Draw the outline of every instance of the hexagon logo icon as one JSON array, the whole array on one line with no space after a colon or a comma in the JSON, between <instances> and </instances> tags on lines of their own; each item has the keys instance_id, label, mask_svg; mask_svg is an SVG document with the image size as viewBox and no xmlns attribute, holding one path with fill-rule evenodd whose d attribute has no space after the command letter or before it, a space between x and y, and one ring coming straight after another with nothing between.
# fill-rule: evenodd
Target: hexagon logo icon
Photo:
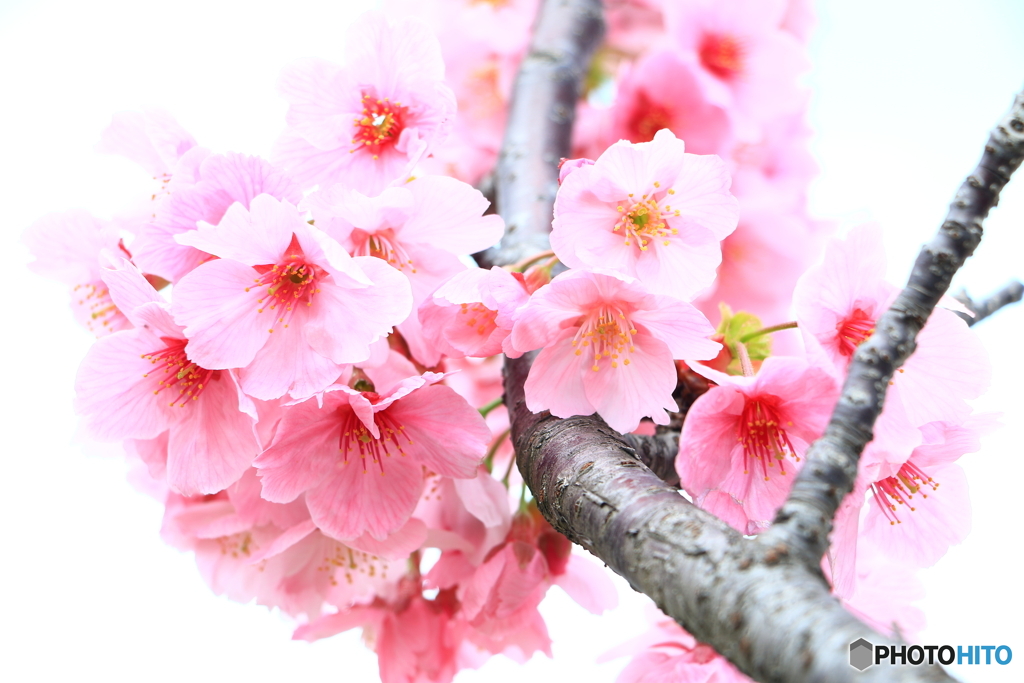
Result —
<instances>
[{"instance_id":1,"label":"hexagon logo icon","mask_svg":"<svg viewBox=\"0 0 1024 683\"><path fill-rule=\"evenodd\" d=\"M850 657L849 661L850 665L860 671L863 671L873 665L873 645L862 637L850 644Z\"/></svg>"}]
</instances>

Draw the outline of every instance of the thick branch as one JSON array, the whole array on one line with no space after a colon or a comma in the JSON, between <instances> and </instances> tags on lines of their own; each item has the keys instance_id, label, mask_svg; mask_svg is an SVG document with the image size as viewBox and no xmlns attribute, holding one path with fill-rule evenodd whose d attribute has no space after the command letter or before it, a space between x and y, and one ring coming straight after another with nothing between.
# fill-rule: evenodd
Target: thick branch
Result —
<instances>
[{"instance_id":1,"label":"thick branch","mask_svg":"<svg viewBox=\"0 0 1024 683\"><path fill-rule=\"evenodd\" d=\"M809 566L816 566L827 548L833 517L844 497L852 490L861 451L873 436L873 426L881 411L890 379L916 348L915 340L936 305L948 289L953 276L981 241L983 220L998 201L999 193L1024 158L1024 92L1018 94L1009 112L992 131L979 164L961 186L936 237L921 250L906 287L877 322L874 334L859 347L849 368L843 390L824 435L809 448L805 464L772 527L758 539L769 546L782 542L791 544Z\"/></svg>"},{"instance_id":2,"label":"thick branch","mask_svg":"<svg viewBox=\"0 0 1024 683\"><path fill-rule=\"evenodd\" d=\"M642 436L634 434L621 435L622 441L642 463L664 482L672 486L679 486L680 480L675 468L675 460L678 453L679 432L666 431L652 436Z\"/></svg>"},{"instance_id":3,"label":"thick branch","mask_svg":"<svg viewBox=\"0 0 1024 683\"><path fill-rule=\"evenodd\" d=\"M557 530L589 550L703 642L709 643L747 674L758 681L788 682L949 681L938 667L873 667L860 674L848 664L849 644L862 636L875 644L891 642L851 616L831 594L822 575L790 557L784 544L770 548L748 541L722 521L692 505L638 461L620 435L594 416L557 419L546 413L534 414L526 407L523 388L533 354L506 361L505 392L520 471L533 492L543 515Z\"/></svg>"},{"instance_id":4,"label":"thick branch","mask_svg":"<svg viewBox=\"0 0 1024 683\"><path fill-rule=\"evenodd\" d=\"M480 260L488 264L511 264L531 255L549 249L547 236L552 220L552 208L558 185L558 161L569 155L572 129L581 82L604 30L600 0L545 0L535 22L529 51L522 62L516 77L506 130L495 173L496 200L506 224L506 235L498 246L487 251Z\"/></svg>"},{"instance_id":5,"label":"thick branch","mask_svg":"<svg viewBox=\"0 0 1024 683\"><path fill-rule=\"evenodd\" d=\"M969 310L974 313L974 317L960 312L956 313L971 327L1006 306L1021 301L1024 296L1024 284L1015 280L1009 283L999 290L980 302L976 302L963 291L955 297Z\"/></svg>"}]
</instances>

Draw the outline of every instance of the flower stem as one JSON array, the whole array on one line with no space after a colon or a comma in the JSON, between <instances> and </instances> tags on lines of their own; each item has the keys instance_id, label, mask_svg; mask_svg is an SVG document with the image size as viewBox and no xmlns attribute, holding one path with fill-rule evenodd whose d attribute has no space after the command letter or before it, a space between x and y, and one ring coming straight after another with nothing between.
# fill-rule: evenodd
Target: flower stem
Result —
<instances>
[{"instance_id":1,"label":"flower stem","mask_svg":"<svg viewBox=\"0 0 1024 683\"><path fill-rule=\"evenodd\" d=\"M484 459L484 464L488 472L492 472L493 464L493 459L502 442L510 435L511 429L509 428L500 434L494 441L490 447Z\"/></svg>"},{"instance_id":2,"label":"flower stem","mask_svg":"<svg viewBox=\"0 0 1024 683\"><path fill-rule=\"evenodd\" d=\"M482 417L486 417L489 413L499 406L503 404L504 399L503 395L493 400L482 407L478 409Z\"/></svg>"},{"instance_id":3,"label":"flower stem","mask_svg":"<svg viewBox=\"0 0 1024 683\"><path fill-rule=\"evenodd\" d=\"M758 330L741 337L739 341L744 344L760 336L783 330L797 328L799 324L795 321L790 321Z\"/></svg>"},{"instance_id":4,"label":"flower stem","mask_svg":"<svg viewBox=\"0 0 1024 683\"><path fill-rule=\"evenodd\" d=\"M548 250L528 257L518 262L511 266L511 270L517 272L521 272L531 265L537 262L554 256L554 251Z\"/></svg>"}]
</instances>

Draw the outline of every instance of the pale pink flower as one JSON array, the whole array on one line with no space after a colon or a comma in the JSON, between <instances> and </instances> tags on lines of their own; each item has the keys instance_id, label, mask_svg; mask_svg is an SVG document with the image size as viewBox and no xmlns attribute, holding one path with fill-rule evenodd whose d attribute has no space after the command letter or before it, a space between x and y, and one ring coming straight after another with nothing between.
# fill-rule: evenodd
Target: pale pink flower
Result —
<instances>
[{"instance_id":1,"label":"pale pink flower","mask_svg":"<svg viewBox=\"0 0 1024 683\"><path fill-rule=\"evenodd\" d=\"M800 107L803 101L798 76L809 67L806 51L792 35L780 29L786 8L786 0L692 0L684 3L671 3L666 6L668 30L681 54L699 67L700 80L707 98L736 114L735 120L741 127L741 135L755 134L757 123Z\"/></svg>"},{"instance_id":2,"label":"pale pink flower","mask_svg":"<svg viewBox=\"0 0 1024 683\"><path fill-rule=\"evenodd\" d=\"M784 500L806 449L823 431L838 395L838 383L828 372L799 358L773 356L766 359L754 377L732 376L696 365L691 366L695 371L719 384L697 399L688 411L680 438L680 451L675 463L683 486L700 506L718 515L745 533L752 533L764 527Z\"/></svg>"},{"instance_id":3,"label":"pale pink flower","mask_svg":"<svg viewBox=\"0 0 1024 683\"><path fill-rule=\"evenodd\" d=\"M465 356L486 357L500 353L506 348L510 349L508 338L512 330L515 312L530 298L522 274L495 267L490 270L470 269L458 273L438 288L420 307L418 312L425 341L449 357L461 357Z\"/></svg>"},{"instance_id":4,"label":"pale pink flower","mask_svg":"<svg viewBox=\"0 0 1024 683\"><path fill-rule=\"evenodd\" d=\"M193 550L201 573L214 592L240 602L255 600L260 604L279 608L292 615L320 616L326 603L346 607L357 601L370 601L378 594L387 595L402 576L407 556L424 542L426 533L425 525L414 519L383 543L367 538L356 539L345 544L325 536L316 529L301 498L285 506L260 499L260 484L251 468L239 481L220 494L190 500L173 495L168 498L162 533L166 541L181 549Z\"/></svg>"},{"instance_id":5,"label":"pale pink flower","mask_svg":"<svg viewBox=\"0 0 1024 683\"><path fill-rule=\"evenodd\" d=\"M643 416L649 416L658 424L668 423L667 410L678 410L672 395L676 385L675 359L710 359L716 355L721 345L706 338L714 332L707 319L688 303L650 293L637 281L585 271L571 271L560 275L536 292L519 312L513 328L511 345L518 354L537 348L543 349L534 362L525 385L527 407L536 412L547 410L558 417L598 413L612 428L624 433L634 430ZM570 175L570 179L588 170L583 168Z\"/></svg>"},{"instance_id":6,"label":"pale pink flower","mask_svg":"<svg viewBox=\"0 0 1024 683\"><path fill-rule=\"evenodd\" d=\"M408 278L412 288L414 308L418 308L438 286L454 275L467 269L458 257L484 250L497 242L504 231L504 223L497 214L483 215L490 203L478 190L458 180L441 176L427 176L384 190L378 197L369 197L340 185L316 193L306 200L318 227L337 240L351 253L357 256L374 256L386 262ZM419 317L414 313L397 326L415 359L427 367L435 366L440 358L440 350L432 347L423 339Z\"/></svg>"},{"instance_id":7,"label":"pale pink flower","mask_svg":"<svg viewBox=\"0 0 1024 683\"><path fill-rule=\"evenodd\" d=\"M616 683L745 683L751 681L709 646L699 642L674 621L656 609L653 605L648 605L647 615L651 625L647 632L603 654L597 662L604 662L627 656L633 657L616 679Z\"/></svg>"},{"instance_id":8,"label":"pale pink flower","mask_svg":"<svg viewBox=\"0 0 1024 683\"><path fill-rule=\"evenodd\" d=\"M370 357L370 345L407 316L412 304L408 283L402 276L376 258L351 258L336 242L306 223L294 205L259 194L247 210L240 204L234 203L217 226L201 224L198 230L176 235L178 241L219 257L194 269L175 285L172 311L189 338L188 352L196 361L210 368L243 368L239 376L246 392L259 399L275 399L289 391L294 397L306 397L327 387L343 372L340 364L363 361Z\"/></svg>"},{"instance_id":9,"label":"pale pink flower","mask_svg":"<svg viewBox=\"0 0 1024 683\"><path fill-rule=\"evenodd\" d=\"M24 233L22 240L36 259L28 267L38 274L70 285L71 310L76 320L98 338L116 331L131 328L131 323L114 303L102 276L103 270L102 263L104 253L111 258L130 256L120 240L116 226L112 223L100 220L83 210L72 210L60 213L51 213L37 220Z\"/></svg>"},{"instance_id":10,"label":"pale pink flower","mask_svg":"<svg viewBox=\"0 0 1024 683\"><path fill-rule=\"evenodd\" d=\"M931 567L954 545L960 543L971 529L971 511L966 478L956 460L963 455L980 450L980 437L997 426L994 414L971 416L963 425L938 422L925 425L920 430L922 439L919 445L878 465L879 457L870 446L865 452L867 466L861 468L856 485L837 513L828 556L836 592L843 596L851 594L860 562L859 549L866 538L893 561L916 568Z\"/></svg>"},{"instance_id":11,"label":"pale pink flower","mask_svg":"<svg viewBox=\"0 0 1024 683\"><path fill-rule=\"evenodd\" d=\"M124 111L114 114L111 124L104 130L96 149L100 152L120 155L136 163L157 180L164 184L169 183L172 172L182 157L197 144L193 137L179 125L169 113L156 109L147 109L140 112Z\"/></svg>"},{"instance_id":12,"label":"pale pink flower","mask_svg":"<svg viewBox=\"0 0 1024 683\"><path fill-rule=\"evenodd\" d=\"M913 604L925 597L925 590L917 573L917 567L895 559L886 553L884 549L865 538L859 545L857 568L851 592L846 594L835 591L847 609L880 632L910 642L918 642L918 636L925 626L924 612ZM823 569L828 572L823 559Z\"/></svg>"},{"instance_id":13,"label":"pale pink flower","mask_svg":"<svg viewBox=\"0 0 1024 683\"><path fill-rule=\"evenodd\" d=\"M809 353L822 355L843 375L858 346L870 336L877 320L889 307L899 290L884 280L886 262L880 229L876 226L864 226L850 232L845 241L833 240L828 245L822 262L808 270L799 280L794 293L796 316ZM900 401L913 427L935 421L961 423L972 411L967 401L979 397L989 384L991 368L987 353L976 336L958 316L948 310L937 308L917 337L917 348L892 380L886 403Z\"/></svg>"},{"instance_id":14,"label":"pale pink flower","mask_svg":"<svg viewBox=\"0 0 1024 683\"><path fill-rule=\"evenodd\" d=\"M304 185L342 183L368 193L378 193L447 136L456 107L454 94L444 82L444 64L437 41L425 25L411 18L393 20L383 13L368 12L351 25L345 40L347 63L343 68L318 59L297 62L286 68L279 82L280 91L290 104L286 119L289 127L274 148L274 160L291 171Z\"/></svg>"},{"instance_id":15,"label":"pale pink flower","mask_svg":"<svg viewBox=\"0 0 1024 683\"><path fill-rule=\"evenodd\" d=\"M171 488L184 495L217 493L238 479L261 450L255 428L257 413L254 403L241 392L234 371L214 369L198 364L187 352L185 335L173 321L159 295L133 265L124 260L122 269L103 273L113 301L136 327L99 339L82 362L76 381L76 411L83 416L88 433L99 440L154 439L167 430L166 478Z\"/></svg>"},{"instance_id":16,"label":"pale pink flower","mask_svg":"<svg viewBox=\"0 0 1024 683\"><path fill-rule=\"evenodd\" d=\"M313 520L326 534L342 540L355 538L365 533L381 540L408 520L417 504L424 485L424 468L446 477L473 478L491 435L479 414L450 388L434 384L444 377L438 373L407 378L386 395L352 390L345 386L334 386L323 394L323 408L311 400L291 407L283 418L273 444L256 460L263 486L263 497L274 502L289 502L304 492Z\"/></svg>"},{"instance_id":17,"label":"pale pink flower","mask_svg":"<svg viewBox=\"0 0 1024 683\"><path fill-rule=\"evenodd\" d=\"M171 193L155 210L155 217L141 226L132 247L135 262L145 271L175 282L203 262L212 258L209 254L174 240L176 235L197 229L199 221L216 225L231 205L238 201L246 210L257 195L266 194L296 205L302 196L298 186L283 172L258 157L230 153L225 155L211 155L203 159L195 174L195 183Z\"/></svg>"},{"instance_id":18,"label":"pale pink flower","mask_svg":"<svg viewBox=\"0 0 1024 683\"><path fill-rule=\"evenodd\" d=\"M712 282L721 259L720 243L737 225L738 201L729 193L730 178L723 162L717 156L699 156L684 153L684 143L667 130L660 130L652 141L634 145L622 140L608 148L592 166L581 167L565 178L556 195L551 245L559 259L571 268L598 268L641 280L652 292L689 300Z\"/></svg>"}]
</instances>

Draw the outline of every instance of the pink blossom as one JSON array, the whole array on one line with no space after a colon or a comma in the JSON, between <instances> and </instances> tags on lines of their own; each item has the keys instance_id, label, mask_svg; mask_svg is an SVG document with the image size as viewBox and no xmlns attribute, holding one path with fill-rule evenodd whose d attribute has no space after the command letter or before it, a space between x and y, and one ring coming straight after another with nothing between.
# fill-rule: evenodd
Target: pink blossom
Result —
<instances>
[{"instance_id":1,"label":"pink blossom","mask_svg":"<svg viewBox=\"0 0 1024 683\"><path fill-rule=\"evenodd\" d=\"M684 144L667 130L661 130L650 143L632 144L622 140L608 148L593 165L580 168L566 177L556 196L551 244L561 261L572 268L599 268L641 280L652 292L689 300L713 281L721 256L720 243L736 226L739 205L729 191L730 177L719 157L684 154Z\"/></svg>"},{"instance_id":2,"label":"pink blossom","mask_svg":"<svg viewBox=\"0 0 1024 683\"><path fill-rule=\"evenodd\" d=\"M166 184L179 161L188 151L196 147L196 141L169 113L156 109L147 109L142 112L124 111L115 114L111 123L103 132L96 151L119 155L134 161L157 180Z\"/></svg>"},{"instance_id":3,"label":"pink blossom","mask_svg":"<svg viewBox=\"0 0 1024 683\"><path fill-rule=\"evenodd\" d=\"M861 468L856 484L837 514L828 557L836 593L844 596L852 594L860 562L858 552L865 538L893 561L917 568L933 566L954 545L960 543L968 534L971 524L971 510L965 474L955 462L962 455L980 450L980 436L996 427L995 415L972 416L962 425L938 422L922 426L920 445L889 458L890 462L872 466L881 459L871 444L865 452L868 466ZM864 497L870 491L870 500Z\"/></svg>"},{"instance_id":4,"label":"pink blossom","mask_svg":"<svg viewBox=\"0 0 1024 683\"><path fill-rule=\"evenodd\" d=\"M912 642L918 642L918 636L925 626L925 615L914 603L925 597L925 591L915 566L897 560L889 555L879 546L865 538L859 545L858 560L852 591L847 594L835 593L842 598L842 604L854 614L879 631L888 635Z\"/></svg>"},{"instance_id":5,"label":"pink blossom","mask_svg":"<svg viewBox=\"0 0 1024 683\"><path fill-rule=\"evenodd\" d=\"M443 284L420 306L419 315L425 340L448 357L476 356L485 357L500 353L506 348L511 350L508 339L513 326L515 312L529 300L525 282L521 274L495 267L490 270L471 269L460 272Z\"/></svg>"},{"instance_id":6,"label":"pink blossom","mask_svg":"<svg viewBox=\"0 0 1024 683\"><path fill-rule=\"evenodd\" d=\"M686 147L692 154L715 154L724 149L731 132L729 116L725 109L707 100L701 89L694 65L681 59L676 52L666 50L651 54L638 61L619 83L615 104L610 110L611 118L610 136L605 145L619 139L625 139L635 143L652 141L659 130L668 129L686 143Z\"/></svg>"},{"instance_id":7,"label":"pink blossom","mask_svg":"<svg viewBox=\"0 0 1024 683\"><path fill-rule=\"evenodd\" d=\"M187 341L155 290L131 264L124 260L122 269L103 273L113 301L134 325L136 329L120 331L97 341L82 362L76 382L76 411L83 416L88 433L99 440L154 439L168 430L166 474L170 487L183 495L207 494L222 490L240 477L261 449L255 430L257 414L253 402L242 393L234 372L201 366L187 353Z\"/></svg>"},{"instance_id":8,"label":"pink blossom","mask_svg":"<svg viewBox=\"0 0 1024 683\"><path fill-rule=\"evenodd\" d=\"M318 226L356 256L374 256L386 262L408 278L412 288L414 308L418 308L440 284L452 276L467 269L457 256L471 254L490 247L499 240L504 230L504 222L496 215L483 215L490 203L479 191L460 181L442 176L427 176L385 190L377 197L369 197L343 186L336 186L312 195L307 201ZM441 352L423 340L419 317L412 314L398 326L415 359L427 367L437 365Z\"/></svg>"},{"instance_id":9,"label":"pink blossom","mask_svg":"<svg viewBox=\"0 0 1024 683\"><path fill-rule=\"evenodd\" d=\"M291 407L282 420L273 444L256 460L263 486L263 497L274 502L289 502L304 492L313 520L327 534L342 541L367 533L378 540L402 526L413 512L424 486L424 467L440 475L459 478L473 478L490 436L481 416L450 388L434 384L444 377L438 373L407 378L386 395L355 391L345 386L335 386L324 393L322 409L312 400Z\"/></svg>"},{"instance_id":10,"label":"pink blossom","mask_svg":"<svg viewBox=\"0 0 1024 683\"><path fill-rule=\"evenodd\" d=\"M444 67L438 42L423 23L409 18L393 20L383 13L369 12L352 24L345 40L347 60L345 68L314 59L294 63L285 70L279 82L280 91L290 104L286 119L290 127L275 145L274 158L305 185L342 183L368 193L380 192L413 162L445 138L455 112L455 96L444 82Z\"/></svg>"},{"instance_id":11,"label":"pink blossom","mask_svg":"<svg viewBox=\"0 0 1024 683\"><path fill-rule=\"evenodd\" d=\"M584 271L569 271L537 291L519 312L512 333L511 347L518 353L542 347L525 384L527 406L534 412L546 410L559 417L597 413L613 428L624 433L635 429L643 416L650 416L656 423L667 424L667 410L678 410L671 396L677 382L673 358L710 359L716 355L721 345L706 338L714 332L706 318L688 303L650 293L637 281ZM569 179L587 170L579 169Z\"/></svg>"},{"instance_id":12,"label":"pink blossom","mask_svg":"<svg viewBox=\"0 0 1024 683\"><path fill-rule=\"evenodd\" d=\"M95 218L84 210L71 210L63 213L51 213L39 219L27 229L22 239L36 260L29 265L30 269L42 276L60 281L70 286L71 307L75 319L98 338L116 331L131 328L131 323L114 303L102 276L101 255L125 257L129 255L122 245L115 225Z\"/></svg>"},{"instance_id":13,"label":"pink blossom","mask_svg":"<svg viewBox=\"0 0 1024 683\"><path fill-rule=\"evenodd\" d=\"M603 654L597 661L604 662L626 656L633 657L616 679L616 683L742 683L751 681L709 646L699 642L672 620L650 605L647 611L651 626L649 631Z\"/></svg>"},{"instance_id":14,"label":"pink blossom","mask_svg":"<svg viewBox=\"0 0 1024 683\"><path fill-rule=\"evenodd\" d=\"M302 196L297 185L284 173L258 157L230 153L225 155L211 155L203 159L196 172L194 184L171 193L157 208L153 219L142 225L132 247L135 260L144 270L175 282L203 262L212 258L209 254L175 241L175 236L190 231L196 230L200 221L216 226L231 205L237 201L247 210L255 196L264 193L296 205Z\"/></svg>"},{"instance_id":15,"label":"pink blossom","mask_svg":"<svg viewBox=\"0 0 1024 683\"><path fill-rule=\"evenodd\" d=\"M370 356L370 344L407 316L412 302L406 280L375 258L351 258L337 243L305 222L295 206L263 194L253 199L249 211L236 202L217 225L201 224L198 230L176 235L178 241L219 257L196 268L175 285L172 312L185 329L190 357L210 368L243 368L240 374L243 389L254 397L267 400L289 393L302 398L324 389L342 374L340 364L364 361Z\"/></svg>"},{"instance_id":16,"label":"pink blossom","mask_svg":"<svg viewBox=\"0 0 1024 683\"><path fill-rule=\"evenodd\" d=\"M743 135L756 134L756 123L798 108L802 102L798 76L809 67L806 52L793 35L780 30L787 0L694 0L686 3L671 3L666 6L668 30L684 57L699 66L699 75L707 99L732 111Z\"/></svg>"},{"instance_id":17,"label":"pink blossom","mask_svg":"<svg viewBox=\"0 0 1024 683\"><path fill-rule=\"evenodd\" d=\"M844 373L858 346L870 336L877 320L888 308L899 290L884 280L886 263L880 230L875 226L864 226L850 232L844 241L834 240L828 245L822 262L808 270L800 279L794 293L794 303L801 332L810 352L823 355L840 373ZM962 422L971 412L966 401L979 397L988 385L991 372L988 356L977 337L962 320L950 311L940 308L935 310L917 337L917 348L893 379L886 404L899 400L913 427L935 421Z\"/></svg>"},{"instance_id":18,"label":"pink blossom","mask_svg":"<svg viewBox=\"0 0 1024 683\"><path fill-rule=\"evenodd\" d=\"M754 377L732 376L695 365L693 370L719 384L697 399L688 411L680 438L680 451L675 463L682 483L698 504L731 522L746 534L763 528L784 500L806 449L823 431L838 395L838 385L830 373L799 358L773 356L766 359Z\"/></svg>"}]
</instances>

